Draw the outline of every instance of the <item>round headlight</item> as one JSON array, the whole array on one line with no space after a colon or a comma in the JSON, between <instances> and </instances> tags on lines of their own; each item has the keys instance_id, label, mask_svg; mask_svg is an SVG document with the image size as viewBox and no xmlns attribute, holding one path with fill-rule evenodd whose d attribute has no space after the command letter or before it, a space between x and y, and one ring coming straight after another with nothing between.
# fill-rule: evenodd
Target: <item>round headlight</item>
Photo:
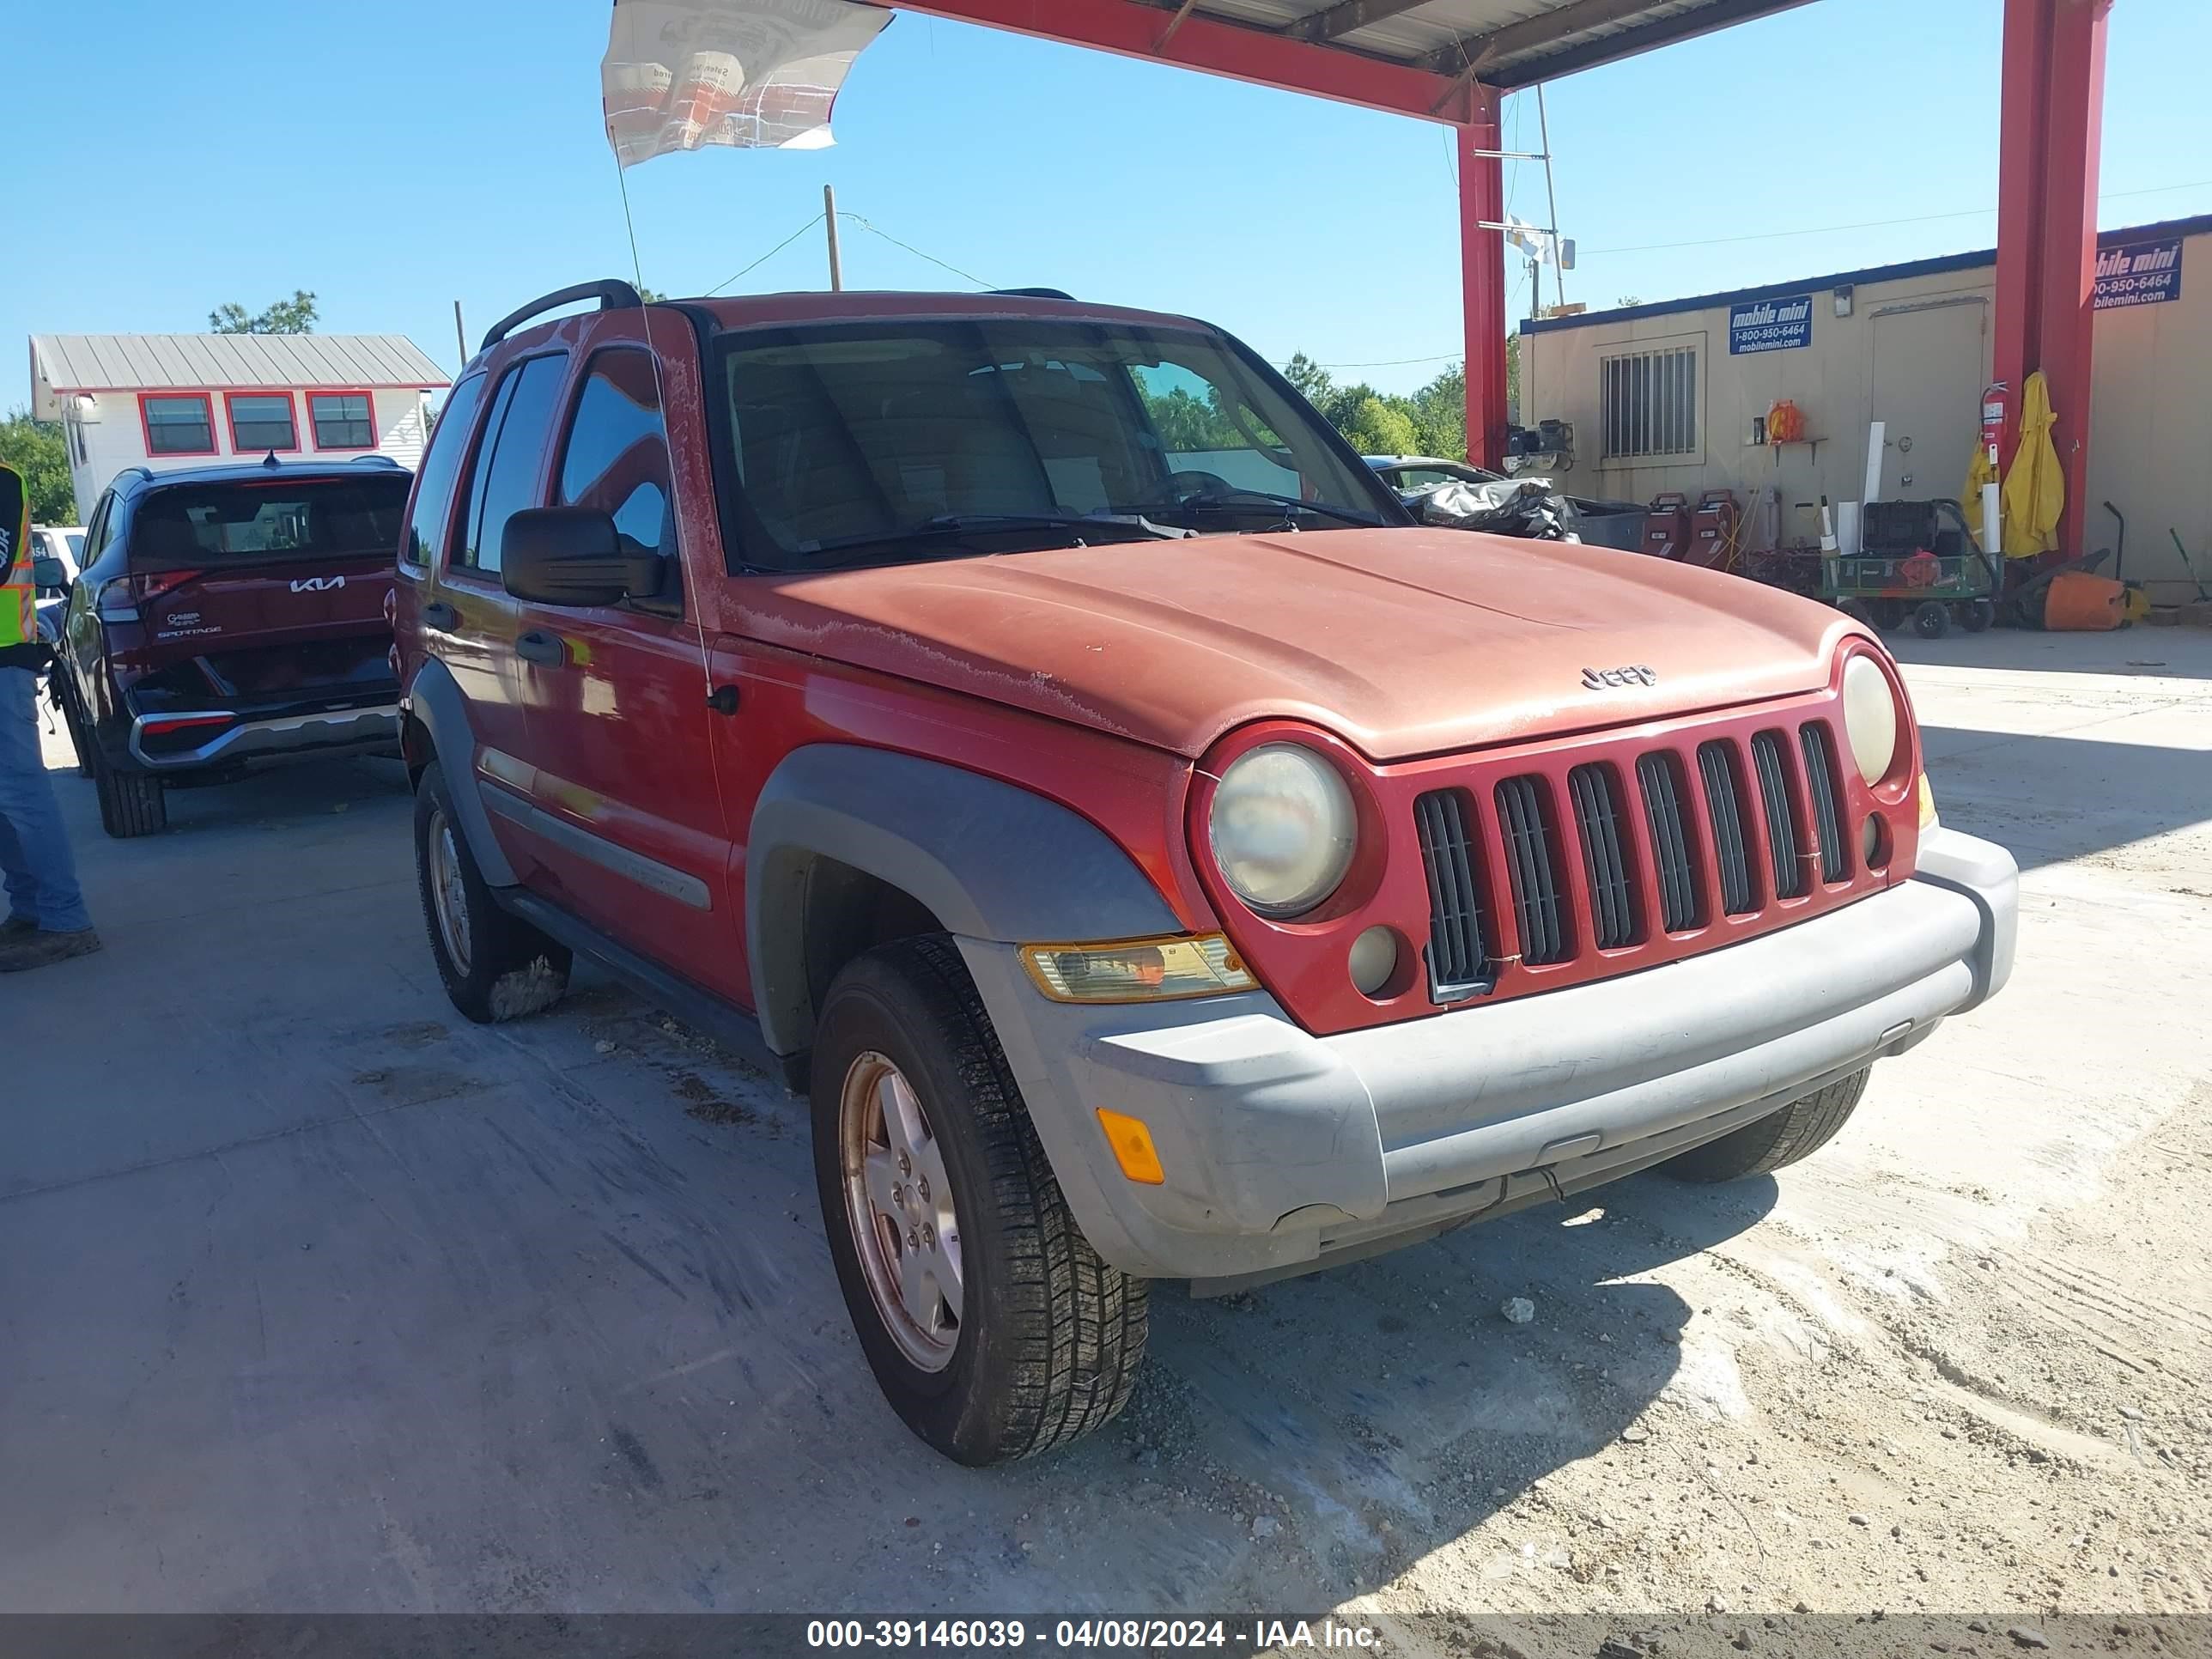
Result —
<instances>
[{"instance_id":1,"label":"round headlight","mask_svg":"<svg viewBox=\"0 0 2212 1659\"><path fill-rule=\"evenodd\" d=\"M1208 832L1213 857L1224 879L1243 902L1257 913L1269 917L1292 917L1314 908L1336 890L1350 865L1356 837L1356 811L1349 787L1334 767L1309 749L1292 744L1271 744L1255 749L1235 761L1223 775L1212 801Z\"/></svg>"},{"instance_id":2,"label":"round headlight","mask_svg":"<svg viewBox=\"0 0 2212 1659\"><path fill-rule=\"evenodd\" d=\"M1843 706L1847 734L1853 758L1864 781L1872 785L1887 775L1894 763L1899 736L1899 712L1887 678L1870 657L1856 653L1847 662L1843 678Z\"/></svg>"}]
</instances>

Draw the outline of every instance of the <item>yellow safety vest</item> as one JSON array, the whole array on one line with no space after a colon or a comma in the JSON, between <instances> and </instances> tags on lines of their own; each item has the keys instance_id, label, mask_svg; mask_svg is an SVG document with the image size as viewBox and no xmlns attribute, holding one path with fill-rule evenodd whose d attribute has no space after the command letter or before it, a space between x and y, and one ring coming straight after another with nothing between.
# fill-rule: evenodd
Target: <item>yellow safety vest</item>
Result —
<instances>
[{"instance_id":1,"label":"yellow safety vest","mask_svg":"<svg viewBox=\"0 0 2212 1659\"><path fill-rule=\"evenodd\" d=\"M28 495L21 473L4 462L0 462L0 652L37 641L35 588L29 533Z\"/></svg>"}]
</instances>

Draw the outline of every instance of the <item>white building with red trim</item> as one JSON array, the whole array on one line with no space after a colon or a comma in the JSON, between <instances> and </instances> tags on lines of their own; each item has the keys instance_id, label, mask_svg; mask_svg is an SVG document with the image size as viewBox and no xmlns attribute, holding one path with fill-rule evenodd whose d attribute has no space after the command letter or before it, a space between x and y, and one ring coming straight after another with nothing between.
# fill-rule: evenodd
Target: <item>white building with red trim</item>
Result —
<instances>
[{"instance_id":1,"label":"white building with red trim","mask_svg":"<svg viewBox=\"0 0 2212 1659\"><path fill-rule=\"evenodd\" d=\"M63 424L79 510L88 507L123 468L198 466L225 459L344 458L381 453L411 469L418 461L427 436L428 395L444 390L450 378L404 336L314 334L38 335L29 340L33 416Z\"/></svg>"}]
</instances>

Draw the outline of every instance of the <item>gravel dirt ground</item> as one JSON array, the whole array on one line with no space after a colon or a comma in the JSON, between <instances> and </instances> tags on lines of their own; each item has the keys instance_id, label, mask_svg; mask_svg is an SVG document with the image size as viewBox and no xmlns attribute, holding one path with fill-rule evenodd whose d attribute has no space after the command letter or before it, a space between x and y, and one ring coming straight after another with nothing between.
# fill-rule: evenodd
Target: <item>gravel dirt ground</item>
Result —
<instances>
[{"instance_id":1,"label":"gravel dirt ground","mask_svg":"<svg viewBox=\"0 0 2212 1659\"><path fill-rule=\"evenodd\" d=\"M539 1018L478 1029L451 1012L421 938L403 776L383 763L319 769L175 798L169 836L125 844L100 836L88 784L57 774L108 951L0 987L13 1070L0 1164L0 1610L1146 1612L1338 1609L1462 1652L1519 1650L1461 1620L1569 1620L1572 1645L1688 1629L1778 1652L1772 1620L1802 1613L1889 1617L1972 1616L1993 1653L2072 1614L2158 1631L2176 1652L2212 1605L2212 634L2141 629L2102 638L2004 635L1903 645L1946 821L2011 846L2025 870L2019 966L2004 997L1883 1068L1839 1140L1780 1176L1713 1190L1647 1177L1334 1273L1208 1303L1158 1290L1150 1370L1126 1419L1067 1455L988 1474L951 1468L909 1439L878 1399L851 1336L821 1237L800 1106L603 978Z\"/></svg>"}]
</instances>

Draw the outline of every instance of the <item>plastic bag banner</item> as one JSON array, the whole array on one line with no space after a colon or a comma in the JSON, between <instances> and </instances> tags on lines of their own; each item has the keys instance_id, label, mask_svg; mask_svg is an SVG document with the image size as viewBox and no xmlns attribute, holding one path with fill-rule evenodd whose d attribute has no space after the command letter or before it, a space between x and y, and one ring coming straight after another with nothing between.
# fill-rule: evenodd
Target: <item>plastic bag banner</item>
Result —
<instances>
[{"instance_id":1,"label":"plastic bag banner","mask_svg":"<svg viewBox=\"0 0 2212 1659\"><path fill-rule=\"evenodd\" d=\"M744 148L819 149L833 143L830 121L836 94L858 54L878 35L892 15L886 9L843 0L615 0L607 50L601 66L606 134L624 167L658 155L714 145Z\"/></svg>"},{"instance_id":2,"label":"plastic bag banner","mask_svg":"<svg viewBox=\"0 0 2212 1659\"><path fill-rule=\"evenodd\" d=\"M1732 306L1729 315L1729 355L1743 355L1809 346L1811 341L1813 299L1810 295L1767 299Z\"/></svg>"},{"instance_id":3,"label":"plastic bag banner","mask_svg":"<svg viewBox=\"0 0 2212 1659\"><path fill-rule=\"evenodd\" d=\"M2094 303L2095 310L2123 308L2177 301L2180 297L2184 239L2177 238L2099 250L2097 260Z\"/></svg>"}]
</instances>

